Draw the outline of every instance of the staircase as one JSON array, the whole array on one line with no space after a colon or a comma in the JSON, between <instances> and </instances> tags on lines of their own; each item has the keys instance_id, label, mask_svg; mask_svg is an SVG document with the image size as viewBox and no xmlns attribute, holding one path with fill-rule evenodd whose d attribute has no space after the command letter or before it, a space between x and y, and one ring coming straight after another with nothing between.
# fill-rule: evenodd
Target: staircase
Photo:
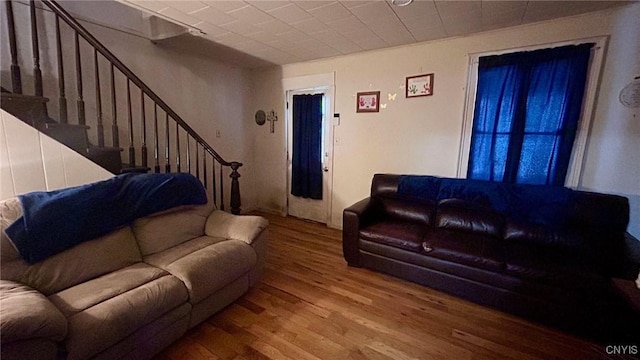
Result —
<instances>
[{"instance_id":1,"label":"staircase","mask_svg":"<svg viewBox=\"0 0 640 360\"><path fill-rule=\"evenodd\" d=\"M9 68L6 61L2 61L2 74L10 74L10 86L4 82L1 95L1 108L42 132L64 144L114 174L130 172L188 172L200 179L211 194L211 198L219 209L225 210L225 182L230 192L228 205L232 213L240 213L239 169L243 163L226 161L151 89L55 1L48 0L23 2L7 0L2 3L6 35L8 48L11 59ZM55 47L40 46L40 37L55 34ZM41 56L49 59L50 68L41 67ZM21 64L19 60L33 58L32 64ZM22 88L33 90L28 94ZM72 63L72 71L66 68ZM23 84L23 75L28 82ZM88 93L91 99L84 98Z\"/></svg>"}]
</instances>

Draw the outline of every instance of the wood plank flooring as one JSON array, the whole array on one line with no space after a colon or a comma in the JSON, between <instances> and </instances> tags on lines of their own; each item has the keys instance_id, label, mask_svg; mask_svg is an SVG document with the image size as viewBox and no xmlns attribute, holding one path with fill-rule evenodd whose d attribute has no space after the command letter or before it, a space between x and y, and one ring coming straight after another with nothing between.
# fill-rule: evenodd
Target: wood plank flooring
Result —
<instances>
[{"instance_id":1,"label":"wood plank flooring","mask_svg":"<svg viewBox=\"0 0 640 360\"><path fill-rule=\"evenodd\" d=\"M270 220L269 247L265 275L261 283L236 302L193 329L156 358L162 360L209 359L351 359L356 360L429 359L598 359L607 357L603 347L572 336L399 279L364 269L347 267L342 255L341 232L319 224L267 214L260 214Z\"/></svg>"}]
</instances>

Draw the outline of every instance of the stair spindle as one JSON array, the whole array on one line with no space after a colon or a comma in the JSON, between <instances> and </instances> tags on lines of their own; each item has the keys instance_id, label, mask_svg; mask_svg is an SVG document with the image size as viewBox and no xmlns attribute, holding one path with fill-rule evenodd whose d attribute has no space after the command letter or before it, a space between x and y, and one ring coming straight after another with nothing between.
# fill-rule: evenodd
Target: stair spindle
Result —
<instances>
[{"instance_id":1,"label":"stair spindle","mask_svg":"<svg viewBox=\"0 0 640 360\"><path fill-rule=\"evenodd\" d=\"M132 111L131 100L130 81L131 80L127 79L127 96L128 118L129 142L129 166L133 168L135 165L135 152L134 143L133 124Z\"/></svg>"},{"instance_id":2,"label":"stair spindle","mask_svg":"<svg viewBox=\"0 0 640 360\"><path fill-rule=\"evenodd\" d=\"M119 130L117 122L117 110L116 97L115 82L114 65L112 62L110 68L111 90L112 116L113 121L112 126L112 137L113 147L119 148Z\"/></svg>"},{"instance_id":3,"label":"stair spindle","mask_svg":"<svg viewBox=\"0 0 640 360\"><path fill-rule=\"evenodd\" d=\"M190 174L191 172L191 164L190 145L190 138L188 134L187 135L187 141L186 158L187 170Z\"/></svg>"},{"instance_id":4,"label":"stair spindle","mask_svg":"<svg viewBox=\"0 0 640 360\"><path fill-rule=\"evenodd\" d=\"M215 177L216 163L215 159L212 154L213 161L212 162L212 187L213 203L216 204L217 202L216 183L216 175ZM220 167L222 167L221 164Z\"/></svg>"},{"instance_id":5,"label":"stair spindle","mask_svg":"<svg viewBox=\"0 0 640 360\"><path fill-rule=\"evenodd\" d=\"M176 133L175 131L176 139L176 166L177 172L181 172L181 160L180 149L179 132L180 126L176 123Z\"/></svg>"},{"instance_id":6,"label":"stair spindle","mask_svg":"<svg viewBox=\"0 0 640 360\"><path fill-rule=\"evenodd\" d=\"M157 109L157 105L158 104L154 103L154 169L155 173L160 173L159 156L159 140Z\"/></svg>"},{"instance_id":7,"label":"stair spindle","mask_svg":"<svg viewBox=\"0 0 640 360\"><path fill-rule=\"evenodd\" d=\"M83 98L83 87L82 70L80 49L79 40L79 36L78 32L75 32L75 51L76 71L77 87L78 95L77 102L78 122L81 126L86 124L85 110L85 106Z\"/></svg>"},{"instance_id":8,"label":"stair spindle","mask_svg":"<svg viewBox=\"0 0 640 360\"><path fill-rule=\"evenodd\" d=\"M148 165L148 158L146 140L146 127L145 104L145 99L144 92L141 88L141 112L142 130L142 134L141 138L142 144L141 151L142 163L142 167L146 168Z\"/></svg>"},{"instance_id":9,"label":"stair spindle","mask_svg":"<svg viewBox=\"0 0 640 360\"><path fill-rule=\"evenodd\" d=\"M170 115L166 114L165 121L166 142L165 143L165 170L166 174L171 172L170 157L170 146L169 125L169 116Z\"/></svg>"},{"instance_id":10,"label":"stair spindle","mask_svg":"<svg viewBox=\"0 0 640 360\"><path fill-rule=\"evenodd\" d=\"M196 159L195 158L196 164L196 175L195 173L196 178L200 179L200 169L199 150L199 143L196 143L196 147L195 151Z\"/></svg>"},{"instance_id":11,"label":"stair spindle","mask_svg":"<svg viewBox=\"0 0 640 360\"><path fill-rule=\"evenodd\" d=\"M165 166L165 172L171 172L171 158L169 152L169 113L165 118L165 127L164 125L165 132L167 137L165 145L165 163L164 168Z\"/></svg>"},{"instance_id":12,"label":"stair spindle","mask_svg":"<svg viewBox=\"0 0 640 360\"><path fill-rule=\"evenodd\" d=\"M203 146L203 181L205 189L209 188L208 187L207 182L207 163L206 150Z\"/></svg>"},{"instance_id":13,"label":"stair spindle","mask_svg":"<svg viewBox=\"0 0 640 360\"><path fill-rule=\"evenodd\" d=\"M30 0L30 5L31 34L32 44L32 50L34 66L34 76L35 96L43 96L43 90L42 75L40 67L39 41L38 39L37 24L35 2L34 0Z\"/></svg>"},{"instance_id":14,"label":"stair spindle","mask_svg":"<svg viewBox=\"0 0 640 360\"><path fill-rule=\"evenodd\" d=\"M3 2L5 3L7 15L7 21L11 61L10 71L11 73L12 89L13 93L18 94L22 94L21 71L18 62L17 48L15 30L14 14L13 13L12 1L8 0Z\"/></svg>"},{"instance_id":15,"label":"stair spindle","mask_svg":"<svg viewBox=\"0 0 640 360\"><path fill-rule=\"evenodd\" d=\"M67 101L65 91L65 83L63 57L61 40L60 25L60 20L58 15L55 16L56 39L58 74L59 96L59 119L60 123L64 124L68 124L68 120Z\"/></svg>"},{"instance_id":16,"label":"stair spindle","mask_svg":"<svg viewBox=\"0 0 640 360\"><path fill-rule=\"evenodd\" d=\"M96 49L94 49L94 59L95 75L96 97L96 108L97 122L98 144L100 147L104 147L104 129L103 125L102 112L101 91L99 70L98 53Z\"/></svg>"},{"instance_id":17,"label":"stair spindle","mask_svg":"<svg viewBox=\"0 0 640 360\"><path fill-rule=\"evenodd\" d=\"M224 191L223 170L223 166L220 166L220 210L224 211L225 208L224 203Z\"/></svg>"}]
</instances>

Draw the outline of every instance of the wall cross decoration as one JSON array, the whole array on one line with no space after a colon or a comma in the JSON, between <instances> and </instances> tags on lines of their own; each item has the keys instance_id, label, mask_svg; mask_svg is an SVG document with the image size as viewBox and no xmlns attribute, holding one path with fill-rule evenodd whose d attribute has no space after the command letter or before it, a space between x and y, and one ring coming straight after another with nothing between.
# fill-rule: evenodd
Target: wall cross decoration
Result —
<instances>
[{"instance_id":1,"label":"wall cross decoration","mask_svg":"<svg viewBox=\"0 0 640 360\"><path fill-rule=\"evenodd\" d=\"M276 112L273 110L267 114L267 118L266 120L270 122L270 133L274 133L275 131L275 122L278 121L278 117Z\"/></svg>"}]
</instances>

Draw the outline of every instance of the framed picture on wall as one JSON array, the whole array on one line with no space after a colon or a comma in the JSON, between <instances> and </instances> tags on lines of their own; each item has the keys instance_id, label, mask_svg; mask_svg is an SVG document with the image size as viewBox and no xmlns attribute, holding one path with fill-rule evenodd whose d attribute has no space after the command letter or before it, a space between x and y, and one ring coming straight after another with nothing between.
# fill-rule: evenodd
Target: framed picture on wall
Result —
<instances>
[{"instance_id":1,"label":"framed picture on wall","mask_svg":"<svg viewBox=\"0 0 640 360\"><path fill-rule=\"evenodd\" d=\"M365 112L379 112L380 95L380 91L376 91L372 92L358 92L356 99L357 99L356 110L358 113Z\"/></svg>"},{"instance_id":2,"label":"framed picture on wall","mask_svg":"<svg viewBox=\"0 0 640 360\"><path fill-rule=\"evenodd\" d=\"M434 74L433 73L429 74L426 74L408 77L406 79L406 98L416 97L427 96L433 95L433 90Z\"/></svg>"}]
</instances>

